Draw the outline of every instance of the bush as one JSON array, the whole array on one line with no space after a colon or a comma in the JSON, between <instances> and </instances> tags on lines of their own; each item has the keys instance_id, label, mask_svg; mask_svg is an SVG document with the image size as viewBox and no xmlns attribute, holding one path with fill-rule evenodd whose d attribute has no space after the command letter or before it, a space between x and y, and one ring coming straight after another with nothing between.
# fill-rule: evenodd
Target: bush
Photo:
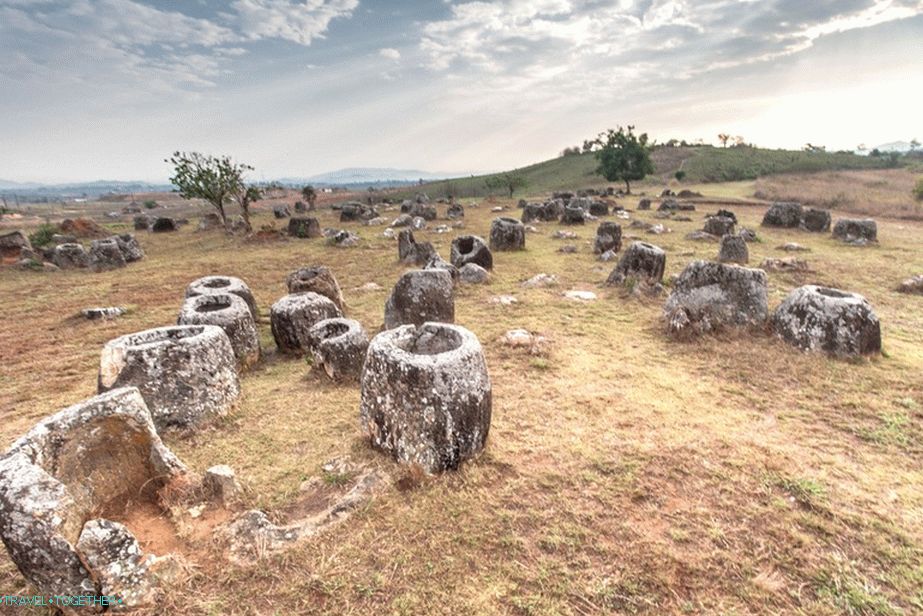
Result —
<instances>
[{"instance_id":1,"label":"bush","mask_svg":"<svg viewBox=\"0 0 923 616\"><path fill-rule=\"evenodd\" d=\"M684 180L686 176L686 172L682 170L680 170L675 173L675 179L680 182Z\"/></svg>"},{"instance_id":2,"label":"bush","mask_svg":"<svg viewBox=\"0 0 923 616\"><path fill-rule=\"evenodd\" d=\"M915 186L912 191L914 196L917 201L923 201L923 177L918 179L918 180Z\"/></svg>"},{"instance_id":3,"label":"bush","mask_svg":"<svg viewBox=\"0 0 923 616\"><path fill-rule=\"evenodd\" d=\"M40 247L48 245L52 240L52 236L59 232L56 226L48 223L44 223L34 232L29 237L30 242L34 246Z\"/></svg>"},{"instance_id":4,"label":"bush","mask_svg":"<svg viewBox=\"0 0 923 616\"><path fill-rule=\"evenodd\" d=\"M143 206L147 209L154 209L158 207L158 203L154 200L147 200L143 202Z\"/></svg>"}]
</instances>

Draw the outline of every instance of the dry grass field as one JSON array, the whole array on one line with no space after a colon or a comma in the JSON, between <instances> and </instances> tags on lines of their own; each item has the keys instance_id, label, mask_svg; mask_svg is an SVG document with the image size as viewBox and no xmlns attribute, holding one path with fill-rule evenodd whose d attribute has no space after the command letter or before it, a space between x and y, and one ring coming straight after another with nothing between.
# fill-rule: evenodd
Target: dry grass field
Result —
<instances>
[{"instance_id":1,"label":"dry grass field","mask_svg":"<svg viewBox=\"0 0 923 616\"><path fill-rule=\"evenodd\" d=\"M784 253L774 247L791 240L809 246L810 274L770 274L770 307L798 285L815 282L863 293L881 318L884 353L872 359L842 361L801 353L763 332L725 334L682 344L663 334L660 299L638 299L619 289L599 288L614 264L597 262L591 252L595 225L578 228L579 241L552 240L556 224L538 224L523 253L495 253L495 269L488 285L458 287L455 321L474 331L483 344L493 385L493 420L486 450L458 471L426 479L411 476L365 444L358 426L359 387L334 385L305 361L275 355L267 321L260 324L266 359L243 377L241 402L229 416L194 434L166 433L163 439L194 470L229 463L248 488L242 508L259 507L283 521L307 478L339 483L320 469L328 459L344 456L387 473L389 485L347 521L289 551L258 558L248 565L231 564L210 535L185 533L163 520L145 522L177 535L155 541L145 528L133 528L154 552L166 546L187 555L188 566L153 613L177 615L391 614L906 614L923 612L923 300L893 291L902 279L923 271L923 222L878 215L880 245L858 249L835 242L828 234L758 228L765 206L735 206L741 225L757 230L761 241L750 244L751 265ZM175 322L187 282L210 273L240 276L250 284L263 311L285 293L284 276L301 265L331 265L344 291L349 314L374 333L383 321L383 305L401 271L395 241L380 236L383 228L347 223L363 240L356 248L334 248L322 240L250 241L216 232L196 233L192 224L173 234L139 234L147 257L123 269L105 273L0 271L0 439L4 448L40 418L94 394L100 348L117 335ZM692 214L693 222L667 222L674 232L657 237L622 226L668 251L667 278L695 258L714 258L718 245L684 240L717 206L707 205ZM494 205L505 205L518 217L514 202L499 200L466 210L464 231L416 233L447 258L453 233L487 235ZM519 326L543 334L550 342L540 355L500 344L502 333ZM117 321L89 322L72 317L83 307L125 304L131 312ZM32 592L5 554L0 555L1 594ZM519 283L541 271L557 275L558 288L524 290ZM600 299L582 304L561 297L569 289L593 290ZM757 182L758 188L790 194L774 179ZM340 227L333 212L321 207L321 225ZM489 300L510 293L519 303L503 307ZM556 252L563 242L579 246L576 255ZM254 227L274 223L270 214L260 213ZM652 212L632 212L632 218L655 222ZM357 290L371 281L381 290Z\"/></svg>"}]
</instances>

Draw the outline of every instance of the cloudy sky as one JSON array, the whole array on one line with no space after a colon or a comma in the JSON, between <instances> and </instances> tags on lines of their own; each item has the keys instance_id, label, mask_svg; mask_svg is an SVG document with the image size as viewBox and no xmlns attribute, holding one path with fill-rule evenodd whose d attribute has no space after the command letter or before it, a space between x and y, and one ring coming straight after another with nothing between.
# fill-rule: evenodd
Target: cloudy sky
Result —
<instances>
[{"instance_id":1,"label":"cloudy sky","mask_svg":"<svg viewBox=\"0 0 923 616\"><path fill-rule=\"evenodd\" d=\"M19 181L70 181L106 178L163 181L170 173L162 159L178 148L230 154L257 167L256 179L311 175L344 167L366 166L458 172L499 170L544 160L610 126L632 123L661 141L674 137L715 142L718 132L729 132L762 146L798 147L808 141L836 149L923 136L923 0L416 0L0 0L0 179Z\"/></svg>"}]
</instances>

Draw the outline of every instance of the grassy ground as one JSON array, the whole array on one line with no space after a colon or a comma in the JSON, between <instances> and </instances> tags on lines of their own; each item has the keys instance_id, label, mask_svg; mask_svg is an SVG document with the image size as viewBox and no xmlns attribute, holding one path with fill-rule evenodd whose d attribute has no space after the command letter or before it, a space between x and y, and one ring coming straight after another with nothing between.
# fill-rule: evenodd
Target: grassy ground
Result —
<instances>
[{"instance_id":1,"label":"grassy ground","mask_svg":"<svg viewBox=\"0 0 923 616\"><path fill-rule=\"evenodd\" d=\"M725 614L897 614L923 611L923 315L919 298L893 292L900 279L923 271L920 222L879 219L880 246L850 249L824 235L757 229L762 241L750 245L752 263L783 254L773 247L790 240L807 245L812 274L770 276L771 306L801 283L818 282L860 292L869 298L882 320L884 355L851 363L802 354L762 333L730 335L679 344L665 338L660 320L661 300L635 300L619 290L598 288L613 265L597 263L591 254L592 226L579 228L578 254L560 254L549 223L527 238L526 252L497 254L491 284L458 289L455 320L475 332L484 346L493 386L493 420L487 448L479 458L456 472L398 489L402 471L368 448L358 428L358 388L332 385L303 361L274 356L267 323L261 325L267 359L244 379L242 400L230 417L193 436L166 434L166 443L196 471L227 462L249 488L244 506L262 507L281 517L304 479L320 476L322 462L343 454L387 472L392 485L346 522L290 551L244 566L230 565L215 545L202 537L179 541L194 560L154 613L171 614ZM321 262L334 268L353 316L373 332L381 323L384 300L403 268L396 263L396 243L381 237L381 227L349 226L364 238L360 248L336 249L319 240L249 242L214 232L140 236L148 257L122 270L105 273L0 271L0 440L5 446L45 415L94 394L99 348L117 335L174 322L186 283L199 276L222 273L247 279L264 311L285 292L284 277L298 266ZM684 240L712 207L694 212L694 222L669 222L673 234L641 237L668 250L668 277L694 258L712 258L718 247ZM500 345L498 337L515 326L541 332L551 340L547 352L539 356ZM97 305L128 305L132 312L116 322L92 323L69 318L80 309ZM0 559L0 589L4 595L31 591L4 555ZM486 235L497 201L466 211L466 231ZM562 282L557 289L522 289L519 282L539 272L555 273ZM582 305L560 297L568 289L594 290L600 300ZM734 207L745 226L757 228L763 207ZM447 257L452 234L417 233ZM504 307L488 301L498 294L514 294L520 303ZM330 211L322 211L322 225L339 226ZM367 281L382 285L381 291L357 291ZM652 211L632 215L653 222ZM256 225L273 222L263 213Z\"/></svg>"}]
</instances>

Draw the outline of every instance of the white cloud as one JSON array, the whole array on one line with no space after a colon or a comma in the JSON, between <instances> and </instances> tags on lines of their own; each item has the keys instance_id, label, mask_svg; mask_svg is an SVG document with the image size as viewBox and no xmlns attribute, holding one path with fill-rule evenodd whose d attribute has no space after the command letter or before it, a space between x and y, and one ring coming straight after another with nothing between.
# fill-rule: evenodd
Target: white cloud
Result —
<instances>
[{"instance_id":1,"label":"white cloud","mask_svg":"<svg viewBox=\"0 0 923 616\"><path fill-rule=\"evenodd\" d=\"M234 0L232 7L236 13L235 19L239 24L242 34L252 40L263 38L276 38L283 39L307 46L316 38L322 37L333 18L348 17L358 5L358 0Z\"/></svg>"},{"instance_id":2,"label":"white cloud","mask_svg":"<svg viewBox=\"0 0 923 616\"><path fill-rule=\"evenodd\" d=\"M398 61L401 57L400 51L396 49L392 48L383 48L379 50L379 55L386 59Z\"/></svg>"}]
</instances>

